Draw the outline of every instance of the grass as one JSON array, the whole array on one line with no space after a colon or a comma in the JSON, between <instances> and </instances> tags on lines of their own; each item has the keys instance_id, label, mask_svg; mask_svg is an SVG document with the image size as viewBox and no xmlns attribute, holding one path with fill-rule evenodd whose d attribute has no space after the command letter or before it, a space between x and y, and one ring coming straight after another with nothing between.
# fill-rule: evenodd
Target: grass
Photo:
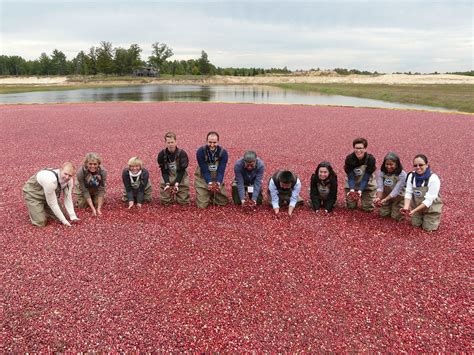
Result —
<instances>
[{"instance_id":1,"label":"grass","mask_svg":"<svg viewBox=\"0 0 474 355\"><path fill-rule=\"evenodd\" d=\"M448 108L464 112L474 113L474 85L452 84L410 85L365 84L350 84L346 83L342 84L298 84L272 84L275 86L285 89L308 92L316 92L329 95L339 95L371 99L386 101Z\"/></svg>"}]
</instances>

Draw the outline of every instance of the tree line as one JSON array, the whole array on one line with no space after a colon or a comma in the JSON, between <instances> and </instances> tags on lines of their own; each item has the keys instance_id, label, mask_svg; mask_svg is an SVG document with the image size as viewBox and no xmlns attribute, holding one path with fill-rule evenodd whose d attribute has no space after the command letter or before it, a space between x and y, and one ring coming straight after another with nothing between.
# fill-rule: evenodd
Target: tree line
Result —
<instances>
[{"instance_id":1,"label":"tree line","mask_svg":"<svg viewBox=\"0 0 474 355\"><path fill-rule=\"evenodd\" d=\"M225 68L217 67L210 62L207 53L203 50L199 58L186 60L170 60L174 53L172 49L164 43L156 42L152 44L152 54L144 61L141 56L142 50L138 44L131 44L129 48L118 47L114 48L111 42L101 41L98 46L93 46L87 51L80 51L72 60L68 60L65 53L55 48L50 55L43 53L36 60L26 60L20 56L12 56L0 55L0 75L95 75L100 74L124 76L133 74L134 70L145 67L153 67L162 74L181 75L217 75L250 76L271 73L292 73L286 67L266 69L260 68Z\"/></svg>"}]
</instances>

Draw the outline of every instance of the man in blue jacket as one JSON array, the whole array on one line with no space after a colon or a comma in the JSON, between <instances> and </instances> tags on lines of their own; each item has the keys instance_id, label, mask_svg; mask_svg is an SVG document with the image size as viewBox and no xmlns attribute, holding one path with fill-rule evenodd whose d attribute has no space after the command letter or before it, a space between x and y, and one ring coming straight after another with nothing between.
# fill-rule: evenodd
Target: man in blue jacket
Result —
<instances>
[{"instance_id":1,"label":"man in blue jacket","mask_svg":"<svg viewBox=\"0 0 474 355\"><path fill-rule=\"evenodd\" d=\"M263 200L262 189L262 182L265 169L264 162L259 158L257 158L257 154L253 151L247 151L242 159L239 159L234 165L235 178L232 185L232 196L233 200L236 205L250 206L261 205Z\"/></svg>"},{"instance_id":2,"label":"man in blue jacket","mask_svg":"<svg viewBox=\"0 0 474 355\"><path fill-rule=\"evenodd\" d=\"M196 203L198 208L206 208L211 203L217 205L227 205L228 199L223 181L228 158L228 154L226 150L219 145L219 133L212 131L207 134L207 144L199 148L196 153L198 165L195 172Z\"/></svg>"}]
</instances>

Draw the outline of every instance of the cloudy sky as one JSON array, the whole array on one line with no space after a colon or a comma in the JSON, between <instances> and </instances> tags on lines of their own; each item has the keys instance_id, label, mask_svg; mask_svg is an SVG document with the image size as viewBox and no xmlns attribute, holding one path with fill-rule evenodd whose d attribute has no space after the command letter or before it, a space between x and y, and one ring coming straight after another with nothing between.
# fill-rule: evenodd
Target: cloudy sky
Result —
<instances>
[{"instance_id":1,"label":"cloudy sky","mask_svg":"<svg viewBox=\"0 0 474 355\"><path fill-rule=\"evenodd\" d=\"M112 42L113 46L127 48L133 43L138 43L143 50L141 59L148 59L152 42L164 42L174 50L173 59L189 59L199 57L201 50L205 50L213 64L224 67L287 67L294 70L315 68L328 69L339 67L384 72L409 71L418 72L442 72L472 70L474 53L474 0L359 0L279 1L145 1L35 0L0 0L0 48L3 55L19 55L27 59L37 59L42 52L49 54L56 48L63 51L70 60L81 50L87 50L103 41Z\"/></svg>"}]
</instances>

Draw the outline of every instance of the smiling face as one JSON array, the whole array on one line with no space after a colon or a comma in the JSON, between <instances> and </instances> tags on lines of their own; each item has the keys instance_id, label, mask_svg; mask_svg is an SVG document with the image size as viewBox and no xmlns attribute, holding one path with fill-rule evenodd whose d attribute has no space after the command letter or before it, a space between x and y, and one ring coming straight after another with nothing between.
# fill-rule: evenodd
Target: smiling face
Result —
<instances>
[{"instance_id":1,"label":"smiling face","mask_svg":"<svg viewBox=\"0 0 474 355\"><path fill-rule=\"evenodd\" d=\"M393 173L397 167L397 165L395 161L391 160L386 160L384 166L385 164L385 168L388 173Z\"/></svg>"},{"instance_id":2,"label":"smiling face","mask_svg":"<svg viewBox=\"0 0 474 355\"><path fill-rule=\"evenodd\" d=\"M141 166L139 165L130 165L129 167L129 171L133 173L133 174L137 174L141 169Z\"/></svg>"},{"instance_id":3,"label":"smiling face","mask_svg":"<svg viewBox=\"0 0 474 355\"><path fill-rule=\"evenodd\" d=\"M87 168L90 173L96 173L98 170L99 164L97 160L91 160L87 162Z\"/></svg>"},{"instance_id":4,"label":"smiling face","mask_svg":"<svg viewBox=\"0 0 474 355\"><path fill-rule=\"evenodd\" d=\"M413 164L415 171L418 175L421 175L425 173L428 167L428 164L420 157L418 157L414 159Z\"/></svg>"},{"instance_id":5,"label":"smiling face","mask_svg":"<svg viewBox=\"0 0 474 355\"><path fill-rule=\"evenodd\" d=\"M320 180L324 180L328 178L329 174L329 170L325 167L320 167L318 172L318 176Z\"/></svg>"},{"instance_id":6,"label":"smiling face","mask_svg":"<svg viewBox=\"0 0 474 355\"><path fill-rule=\"evenodd\" d=\"M176 149L177 145L176 139L168 137L166 139L166 148L167 148L169 152L173 153Z\"/></svg>"},{"instance_id":7,"label":"smiling face","mask_svg":"<svg viewBox=\"0 0 474 355\"><path fill-rule=\"evenodd\" d=\"M59 175L61 184L62 183L67 183L73 176L74 172L74 168L71 166L66 166L61 169Z\"/></svg>"},{"instance_id":8,"label":"smiling face","mask_svg":"<svg viewBox=\"0 0 474 355\"><path fill-rule=\"evenodd\" d=\"M358 143L354 145L354 152L357 158L360 160L363 158L366 152L366 147L364 147L364 144L360 143Z\"/></svg>"},{"instance_id":9,"label":"smiling face","mask_svg":"<svg viewBox=\"0 0 474 355\"><path fill-rule=\"evenodd\" d=\"M245 161L244 164L244 168L249 171L253 170L254 168L255 170L256 165L256 161L248 161L250 162Z\"/></svg>"},{"instance_id":10,"label":"smiling face","mask_svg":"<svg viewBox=\"0 0 474 355\"><path fill-rule=\"evenodd\" d=\"M218 141L219 141L217 136L212 134L207 137L207 144L210 150L212 151L216 150L218 145Z\"/></svg>"}]
</instances>

